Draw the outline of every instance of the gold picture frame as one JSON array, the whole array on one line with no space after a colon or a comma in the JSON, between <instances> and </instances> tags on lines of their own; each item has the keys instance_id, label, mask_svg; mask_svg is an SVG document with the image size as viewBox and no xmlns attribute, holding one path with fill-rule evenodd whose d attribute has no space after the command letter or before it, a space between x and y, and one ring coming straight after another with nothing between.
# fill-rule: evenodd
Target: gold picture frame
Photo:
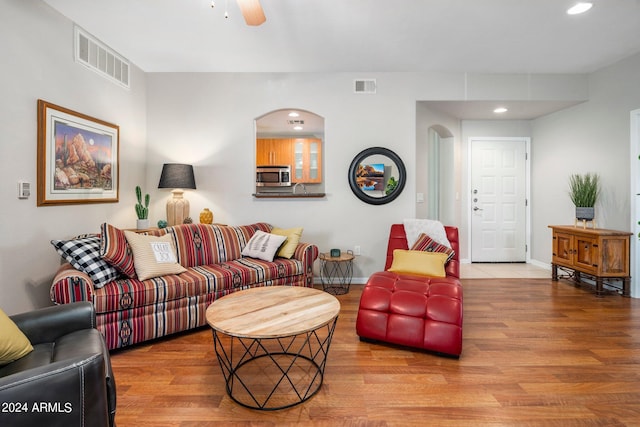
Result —
<instances>
[{"instance_id":1,"label":"gold picture frame","mask_svg":"<svg viewBox=\"0 0 640 427\"><path fill-rule=\"evenodd\" d=\"M113 203L119 201L119 126L39 99L37 103L38 128L37 135L37 206L97 203Z\"/></svg>"}]
</instances>

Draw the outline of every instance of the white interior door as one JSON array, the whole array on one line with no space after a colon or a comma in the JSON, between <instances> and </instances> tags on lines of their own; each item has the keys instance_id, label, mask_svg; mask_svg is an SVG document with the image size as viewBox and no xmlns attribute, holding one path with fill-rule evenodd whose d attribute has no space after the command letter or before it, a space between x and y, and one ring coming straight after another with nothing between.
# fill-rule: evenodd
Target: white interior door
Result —
<instances>
[{"instance_id":1,"label":"white interior door","mask_svg":"<svg viewBox=\"0 0 640 427\"><path fill-rule=\"evenodd\" d=\"M475 139L470 140L471 148L471 262L526 262L526 201L527 191L526 186L527 138L517 138Z\"/></svg>"}]
</instances>

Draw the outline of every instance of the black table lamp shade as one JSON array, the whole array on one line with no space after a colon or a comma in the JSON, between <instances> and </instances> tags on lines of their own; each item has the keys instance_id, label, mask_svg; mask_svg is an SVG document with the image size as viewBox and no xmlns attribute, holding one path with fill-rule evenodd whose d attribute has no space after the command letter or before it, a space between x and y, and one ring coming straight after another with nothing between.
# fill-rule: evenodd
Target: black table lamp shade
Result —
<instances>
[{"instance_id":1,"label":"black table lamp shade","mask_svg":"<svg viewBox=\"0 0 640 427\"><path fill-rule=\"evenodd\" d=\"M196 189L195 177L194 176L193 166L186 164L168 163L163 165L163 167L159 183L158 188L169 188L192 189Z\"/></svg>"}]
</instances>

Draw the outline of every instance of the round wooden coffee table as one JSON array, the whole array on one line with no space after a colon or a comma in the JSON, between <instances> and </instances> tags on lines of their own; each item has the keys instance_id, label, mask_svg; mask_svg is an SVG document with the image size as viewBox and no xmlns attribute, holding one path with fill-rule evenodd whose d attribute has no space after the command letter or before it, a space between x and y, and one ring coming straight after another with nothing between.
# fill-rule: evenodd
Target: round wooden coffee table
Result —
<instances>
[{"instance_id":1,"label":"round wooden coffee table","mask_svg":"<svg viewBox=\"0 0 640 427\"><path fill-rule=\"evenodd\" d=\"M226 392L238 404L254 409L269 410L286 408L306 401L316 393L322 385L329 348L340 308L340 302L334 297L318 289L290 286L272 286L255 288L234 292L215 301L207 308L206 318L213 331L214 348L226 383Z\"/></svg>"}]
</instances>

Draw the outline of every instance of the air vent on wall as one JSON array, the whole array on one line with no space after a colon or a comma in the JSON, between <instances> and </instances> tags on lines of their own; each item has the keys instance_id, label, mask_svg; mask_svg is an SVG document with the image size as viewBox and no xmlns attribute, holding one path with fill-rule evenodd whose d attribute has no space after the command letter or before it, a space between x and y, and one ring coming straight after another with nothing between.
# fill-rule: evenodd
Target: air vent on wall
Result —
<instances>
[{"instance_id":1,"label":"air vent on wall","mask_svg":"<svg viewBox=\"0 0 640 427\"><path fill-rule=\"evenodd\" d=\"M76 26L74 40L75 60L104 77L126 88L130 88L130 65L128 61L114 51L80 28Z\"/></svg>"},{"instance_id":2,"label":"air vent on wall","mask_svg":"<svg viewBox=\"0 0 640 427\"><path fill-rule=\"evenodd\" d=\"M354 93L369 94L376 94L376 79L359 79L354 81Z\"/></svg>"}]
</instances>

